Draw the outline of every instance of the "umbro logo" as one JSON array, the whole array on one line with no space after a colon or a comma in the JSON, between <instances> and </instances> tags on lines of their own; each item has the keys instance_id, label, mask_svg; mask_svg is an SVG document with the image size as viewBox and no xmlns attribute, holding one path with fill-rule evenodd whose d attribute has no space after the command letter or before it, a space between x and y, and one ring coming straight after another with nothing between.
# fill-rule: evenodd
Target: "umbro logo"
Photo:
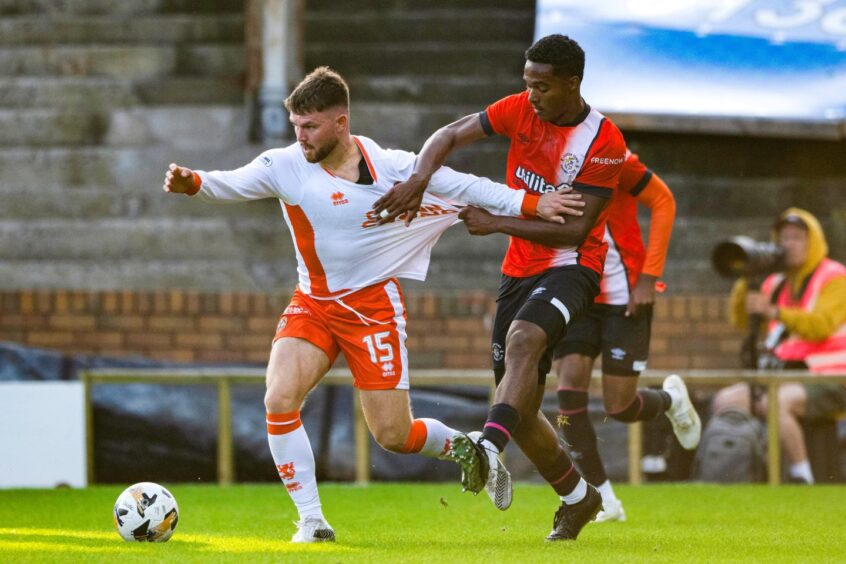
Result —
<instances>
[{"instance_id":1,"label":"umbro logo","mask_svg":"<svg viewBox=\"0 0 846 564\"><path fill-rule=\"evenodd\" d=\"M349 201L342 192L334 192L331 196L333 206L343 205L349 203Z\"/></svg>"},{"instance_id":2,"label":"umbro logo","mask_svg":"<svg viewBox=\"0 0 846 564\"><path fill-rule=\"evenodd\" d=\"M531 293L529 297L534 296L541 294L546 291L546 288L542 286L535 288Z\"/></svg>"},{"instance_id":3,"label":"umbro logo","mask_svg":"<svg viewBox=\"0 0 846 564\"><path fill-rule=\"evenodd\" d=\"M618 348L615 348L611 349L610 353L613 360L624 360L624 359L626 355L627 354L625 350L617 347Z\"/></svg>"}]
</instances>

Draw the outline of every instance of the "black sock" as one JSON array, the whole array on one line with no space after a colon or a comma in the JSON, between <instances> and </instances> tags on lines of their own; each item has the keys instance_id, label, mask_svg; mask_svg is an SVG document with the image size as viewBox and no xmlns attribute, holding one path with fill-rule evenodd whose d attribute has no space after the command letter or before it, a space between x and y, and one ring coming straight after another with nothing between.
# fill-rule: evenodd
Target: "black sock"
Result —
<instances>
[{"instance_id":1,"label":"black sock","mask_svg":"<svg viewBox=\"0 0 846 564\"><path fill-rule=\"evenodd\" d=\"M667 410L671 406L672 400L669 394L662 390L643 389L638 391L635 397L629 405L622 411L615 413L608 413L613 418L622 422L648 421L653 419Z\"/></svg>"},{"instance_id":2,"label":"black sock","mask_svg":"<svg viewBox=\"0 0 846 564\"><path fill-rule=\"evenodd\" d=\"M564 440L566 449L571 459L587 482L598 487L608 479L601 459L598 450L596 434L588 414L588 395L587 391L569 390L559 390L558 395L560 414L559 424Z\"/></svg>"},{"instance_id":3,"label":"black sock","mask_svg":"<svg viewBox=\"0 0 846 564\"><path fill-rule=\"evenodd\" d=\"M501 453L509 441L514 430L517 426L520 418L518 412L511 406L505 403L502 403L491 406L488 417L483 429L483 438L494 444Z\"/></svg>"},{"instance_id":4,"label":"black sock","mask_svg":"<svg viewBox=\"0 0 846 564\"><path fill-rule=\"evenodd\" d=\"M581 477L579 473L563 449L549 465L538 465L537 467L540 474L553 488L559 496L567 495L571 493L578 484Z\"/></svg>"}]
</instances>

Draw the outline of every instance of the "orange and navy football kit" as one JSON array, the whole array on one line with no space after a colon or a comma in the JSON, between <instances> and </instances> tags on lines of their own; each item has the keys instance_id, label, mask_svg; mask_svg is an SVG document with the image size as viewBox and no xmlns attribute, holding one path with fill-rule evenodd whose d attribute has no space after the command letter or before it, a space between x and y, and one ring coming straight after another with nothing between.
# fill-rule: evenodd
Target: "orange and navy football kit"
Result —
<instances>
[{"instance_id":1,"label":"orange and navy football kit","mask_svg":"<svg viewBox=\"0 0 846 564\"><path fill-rule=\"evenodd\" d=\"M425 279L433 245L448 227L459 221L456 204L472 204L502 215L533 215L539 196L517 192L489 180L443 167L433 175L416 220L407 228L401 220L380 226L371 206L396 183L406 180L412 173L416 156L409 152L383 149L369 138L354 136L366 167L366 182L355 183L336 176L319 164L307 162L298 144L267 151L248 164L234 171L195 172L196 196L205 200L234 202L265 198L279 199L285 221L292 235L297 260L298 286L290 303L281 315L274 339L289 337L305 339L321 349L332 363L342 351L353 374L354 385L363 389L409 389L406 343L406 310L397 278Z\"/></svg>"},{"instance_id":2,"label":"orange and navy football kit","mask_svg":"<svg viewBox=\"0 0 846 564\"><path fill-rule=\"evenodd\" d=\"M617 192L609 205L605 236L608 249L601 284L601 290L593 306L569 328L567 333L555 348L554 357L560 358L570 354L578 354L594 358L601 354L604 373L622 376L636 376L646 368L649 349L652 314L652 306L640 308L636 315L627 316L626 312L633 288L641 272L658 277L662 274L674 218L674 201L670 190L639 159L637 155L627 150ZM643 242L637 216L638 203L646 205L651 211L648 253Z\"/></svg>"},{"instance_id":3,"label":"orange and navy football kit","mask_svg":"<svg viewBox=\"0 0 846 564\"><path fill-rule=\"evenodd\" d=\"M528 99L528 92L523 92L499 100L478 115L485 133L507 136L510 140L505 183L514 190L536 193L553 191L562 186L571 186L577 191L610 200L617 189L620 172L625 158L625 146L622 135L615 125L600 113L586 104L583 112L571 123L558 125L538 119ZM608 245L603 240L608 212L606 205L581 244L560 248L555 248L512 236L502 266L502 276L492 337L492 358L497 384L504 374L505 338L513 320L524 319L542 327L546 332L550 348L539 364L539 383L544 381L551 364L551 349L564 333L568 324L589 308L599 291L599 282Z\"/></svg>"}]
</instances>

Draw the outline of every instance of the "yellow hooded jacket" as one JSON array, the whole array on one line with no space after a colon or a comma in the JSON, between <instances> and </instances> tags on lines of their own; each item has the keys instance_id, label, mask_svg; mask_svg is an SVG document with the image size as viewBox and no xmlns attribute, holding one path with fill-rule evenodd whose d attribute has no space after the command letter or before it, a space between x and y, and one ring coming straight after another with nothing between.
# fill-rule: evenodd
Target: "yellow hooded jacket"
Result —
<instances>
[{"instance_id":1,"label":"yellow hooded jacket","mask_svg":"<svg viewBox=\"0 0 846 564\"><path fill-rule=\"evenodd\" d=\"M846 277L837 277L828 282L821 290L816 302L811 311L806 311L798 307L779 307L777 321L781 321L790 333L809 341L822 341L832 336L838 328L846 322ZM781 220L790 215L799 216L808 227L809 241L808 256L806 261L799 270L786 272L786 279L797 302L805 281L828 255L828 246L822 229L817 219L807 211L797 208L790 208L780 215ZM744 330L748 325L748 315L745 309L745 302L748 286L746 279L741 278L735 284L730 297L730 318L732 325ZM773 240L777 240L778 234L775 228L772 233Z\"/></svg>"}]
</instances>

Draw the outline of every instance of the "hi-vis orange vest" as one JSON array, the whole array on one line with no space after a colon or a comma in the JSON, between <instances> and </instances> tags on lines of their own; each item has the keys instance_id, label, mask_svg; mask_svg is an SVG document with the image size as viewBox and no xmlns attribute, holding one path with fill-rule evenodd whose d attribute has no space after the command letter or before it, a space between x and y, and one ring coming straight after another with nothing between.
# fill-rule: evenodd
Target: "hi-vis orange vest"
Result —
<instances>
[{"instance_id":1,"label":"hi-vis orange vest","mask_svg":"<svg viewBox=\"0 0 846 564\"><path fill-rule=\"evenodd\" d=\"M838 327L832 335L823 341L809 341L793 334L775 347L774 354L782 361L797 361L804 362L812 372L823 373L846 373L846 322ZM846 276L846 267L835 261L825 258L817 267L798 302L792 299L789 284L781 284L785 276L780 273L769 276L762 286L762 293L769 295L780 286L782 286L774 303L780 307L798 307L807 312L812 311L823 287L832 279L839 276ZM783 324L773 319L768 326L769 334L781 331Z\"/></svg>"}]
</instances>

